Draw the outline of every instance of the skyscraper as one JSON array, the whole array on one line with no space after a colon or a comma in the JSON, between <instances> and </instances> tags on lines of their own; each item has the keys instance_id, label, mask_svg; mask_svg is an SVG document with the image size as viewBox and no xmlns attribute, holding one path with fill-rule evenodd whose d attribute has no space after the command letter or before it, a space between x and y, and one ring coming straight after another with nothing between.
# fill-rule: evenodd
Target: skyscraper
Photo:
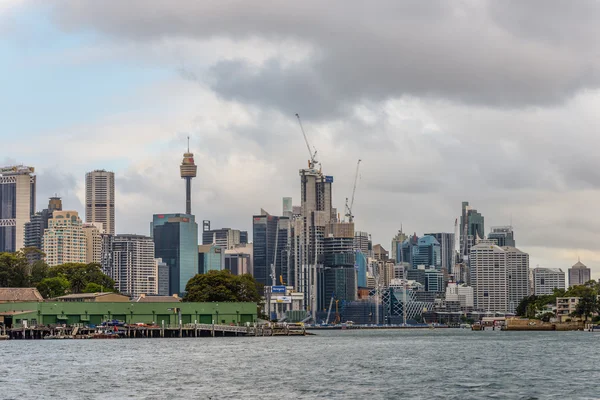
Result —
<instances>
[{"instance_id":1,"label":"skyscraper","mask_svg":"<svg viewBox=\"0 0 600 400\"><path fill-rule=\"evenodd\" d=\"M407 235L403 232L401 228L391 241L391 259L393 260L397 260L399 259L398 254L398 249L401 244L407 239Z\"/></svg>"},{"instance_id":2,"label":"skyscraper","mask_svg":"<svg viewBox=\"0 0 600 400\"><path fill-rule=\"evenodd\" d=\"M202 245L209 245L213 244L224 249L232 249L238 245L247 243L247 232L229 228L223 228L217 229L204 230L202 233Z\"/></svg>"},{"instance_id":3,"label":"skyscraper","mask_svg":"<svg viewBox=\"0 0 600 400\"><path fill-rule=\"evenodd\" d=\"M19 165L2 168L0 168L0 252L14 252L22 249L25 244L25 224L30 221L30 217L35 214L36 202L36 178L33 167Z\"/></svg>"},{"instance_id":4,"label":"skyscraper","mask_svg":"<svg viewBox=\"0 0 600 400\"><path fill-rule=\"evenodd\" d=\"M188 281L198 273L198 226L195 220L195 216L186 214L154 214L151 226L151 230L155 246L155 258L161 258L169 267L169 294L183 294Z\"/></svg>"},{"instance_id":5,"label":"skyscraper","mask_svg":"<svg viewBox=\"0 0 600 400\"><path fill-rule=\"evenodd\" d=\"M440 246L440 250L441 260L440 268L446 271L449 275L453 273L453 264L455 253L454 255L455 235L452 233L426 233L425 236L430 236L436 239Z\"/></svg>"},{"instance_id":6,"label":"skyscraper","mask_svg":"<svg viewBox=\"0 0 600 400\"><path fill-rule=\"evenodd\" d=\"M58 211L62 210L62 203L60 198L56 197L51 197L49 203L48 208L36 213L37 214L31 216L30 222L25 224L25 247L39 250L42 251L42 239L44 232L48 227L48 222L52 217L53 211ZM42 259L42 255L38 252L31 252L26 255L30 263L34 262Z\"/></svg>"},{"instance_id":7,"label":"skyscraper","mask_svg":"<svg viewBox=\"0 0 600 400\"><path fill-rule=\"evenodd\" d=\"M461 255L466 259L469 255L471 246L475 245L479 239L485 239L484 217L475 209L469 206L469 202L462 202L462 211L460 225L460 237ZM465 235L465 230L466 232L466 238Z\"/></svg>"},{"instance_id":8,"label":"skyscraper","mask_svg":"<svg viewBox=\"0 0 600 400\"><path fill-rule=\"evenodd\" d=\"M155 248L152 238L141 235L115 235L112 244L112 264L112 277L115 281L115 288L123 294L135 297L145 294L159 294L159 289L158 285L159 277L159 262L154 258Z\"/></svg>"},{"instance_id":9,"label":"skyscraper","mask_svg":"<svg viewBox=\"0 0 600 400\"><path fill-rule=\"evenodd\" d=\"M84 223L82 227L85 236L86 244L86 263L101 263L102 259L102 234L104 234L103 224L99 222L94 223Z\"/></svg>"},{"instance_id":10,"label":"skyscraper","mask_svg":"<svg viewBox=\"0 0 600 400\"><path fill-rule=\"evenodd\" d=\"M322 278L320 280L322 283L320 290L322 295L318 296L319 302L318 307L321 309L325 308L332 296L341 301L353 301L357 300L357 272L355 268L355 252L353 248L354 236L354 223L350 222L335 222L328 225L326 228L324 241Z\"/></svg>"},{"instance_id":11,"label":"skyscraper","mask_svg":"<svg viewBox=\"0 0 600 400\"><path fill-rule=\"evenodd\" d=\"M95 170L86 174L86 211L85 222L92 223L102 223L105 232L112 235L115 235L115 181L113 172L102 170Z\"/></svg>"},{"instance_id":12,"label":"skyscraper","mask_svg":"<svg viewBox=\"0 0 600 400\"><path fill-rule=\"evenodd\" d=\"M513 247L500 247L488 240L482 240L479 244L472 246L469 259L471 266L471 283L474 289L475 307L484 311L499 312L510 312L514 313L521 300L529 295L529 255Z\"/></svg>"},{"instance_id":13,"label":"skyscraper","mask_svg":"<svg viewBox=\"0 0 600 400\"><path fill-rule=\"evenodd\" d=\"M82 226L83 224L77 212L68 210L66 211L54 211L52 217L48 222L48 228L45 230L42 241L42 250L46 255L46 261L49 266L54 266L66 263L86 263L86 241L84 232Z\"/></svg>"},{"instance_id":14,"label":"skyscraper","mask_svg":"<svg viewBox=\"0 0 600 400\"><path fill-rule=\"evenodd\" d=\"M507 246L514 247L516 246L512 226L500 226L496 227L492 227L491 231L488 235L488 239L496 241L498 246L502 247Z\"/></svg>"},{"instance_id":15,"label":"skyscraper","mask_svg":"<svg viewBox=\"0 0 600 400\"><path fill-rule=\"evenodd\" d=\"M190 152L189 147L189 136L188 139L188 149L183 158L182 162L180 166L180 170L181 178L186 180L186 214L191 215L191 180L197 176L197 166L195 165L193 153Z\"/></svg>"},{"instance_id":16,"label":"skyscraper","mask_svg":"<svg viewBox=\"0 0 600 400\"><path fill-rule=\"evenodd\" d=\"M263 210L261 210L261 215L253 215L253 275L257 281L267 286L272 285L274 279L276 284L280 283L280 277L287 284L293 280L292 273L289 268L289 261L288 243L290 228L290 221L288 217L274 216ZM273 276L271 267L273 264L275 270Z\"/></svg>"},{"instance_id":17,"label":"skyscraper","mask_svg":"<svg viewBox=\"0 0 600 400\"><path fill-rule=\"evenodd\" d=\"M583 285L591 279L591 273L590 269L578 260L578 262L568 269L569 279L569 287L579 285Z\"/></svg>"}]
</instances>

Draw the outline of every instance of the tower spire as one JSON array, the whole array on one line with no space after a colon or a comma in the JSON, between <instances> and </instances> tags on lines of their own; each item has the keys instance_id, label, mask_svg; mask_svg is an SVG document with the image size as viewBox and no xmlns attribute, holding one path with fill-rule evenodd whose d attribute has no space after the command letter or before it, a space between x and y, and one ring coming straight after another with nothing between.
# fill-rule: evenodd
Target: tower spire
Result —
<instances>
[{"instance_id":1,"label":"tower spire","mask_svg":"<svg viewBox=\"0 0 600 400\"><path fill-rule=\"evenodd\" d=\"M190 151L190 147L189 144L190 138L191 137L187 136L187 153L191 152Z\"/></svg>"}]
</instances>

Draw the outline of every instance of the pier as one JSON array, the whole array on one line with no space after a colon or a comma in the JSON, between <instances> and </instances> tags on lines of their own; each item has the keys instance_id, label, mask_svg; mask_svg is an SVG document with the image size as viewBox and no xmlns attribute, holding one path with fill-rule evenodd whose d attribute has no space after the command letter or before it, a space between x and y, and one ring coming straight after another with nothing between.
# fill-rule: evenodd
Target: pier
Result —
<instances>
[{"instance_id":1,"label":"pier","mask_svg":"<svg viewBox=\"0 0 600 400\"><path fill-rule=\"evenodd\" d=\"M261 337L268 336L302 336L309 335L302 324L266 324L245 326L214 324L197 324L168 325L162 326L134 325L91 327L83 325L65 326L49 326L17 327L6 329L5 334L8 339L17 340L50 339L90 339L123 338L129 339L142 338L175 338L208 337L243 336Z\"/></svg>"}]
</instances>

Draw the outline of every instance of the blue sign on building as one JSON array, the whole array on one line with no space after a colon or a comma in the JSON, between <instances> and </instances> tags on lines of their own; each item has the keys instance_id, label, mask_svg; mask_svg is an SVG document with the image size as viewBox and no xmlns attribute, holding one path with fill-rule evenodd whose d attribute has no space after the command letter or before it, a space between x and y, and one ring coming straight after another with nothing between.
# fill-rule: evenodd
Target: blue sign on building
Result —
<instances>
[{"instance_id":1,"label":"blue sign on building","mask_svg":"<svg viewBox=\"0 0 600 400\"><path fill-rule=\"evenodd\" d=\"M284 293L284 295L286 291L286 287L284 286L272 286L271 292L274 293Z\"/></svg>"},{"instance_id":2,"label":"blue sign on building","mask_svg":"<svg viewBox=\"0 0 600 400\"><path fill-rule=\"evenodd\" d=\"M325 182L328 183L333 183L334 178L332 177L334 176L325 176Z\"/></svg>"}]
</instances>

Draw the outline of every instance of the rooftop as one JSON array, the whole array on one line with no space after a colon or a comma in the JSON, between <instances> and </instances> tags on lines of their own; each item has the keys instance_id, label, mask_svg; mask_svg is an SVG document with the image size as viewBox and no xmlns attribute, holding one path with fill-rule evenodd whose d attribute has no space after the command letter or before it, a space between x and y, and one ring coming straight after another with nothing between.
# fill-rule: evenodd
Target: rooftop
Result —
<instances>
[{"instance_id":1,"label":"rooftop","mask_svg":"<svg viewBox=\"0 0 600 400\"><path fill-rule=\"evenodd\" d=\"M587 269L588 267L584 265L584 264L579 261L570 268L572 269Z\"/></svg>"},{"instance_id":2,"label":"rooftop","mask_svg":"<svg viewBox=\"0 0 600 400\"><path fill-rule=\"evenodd\" d=\"M45 299L43 297L36 288L0 288L0 302L11 302L34 301L42 301Z\"/></svg>"}]
</instances>

